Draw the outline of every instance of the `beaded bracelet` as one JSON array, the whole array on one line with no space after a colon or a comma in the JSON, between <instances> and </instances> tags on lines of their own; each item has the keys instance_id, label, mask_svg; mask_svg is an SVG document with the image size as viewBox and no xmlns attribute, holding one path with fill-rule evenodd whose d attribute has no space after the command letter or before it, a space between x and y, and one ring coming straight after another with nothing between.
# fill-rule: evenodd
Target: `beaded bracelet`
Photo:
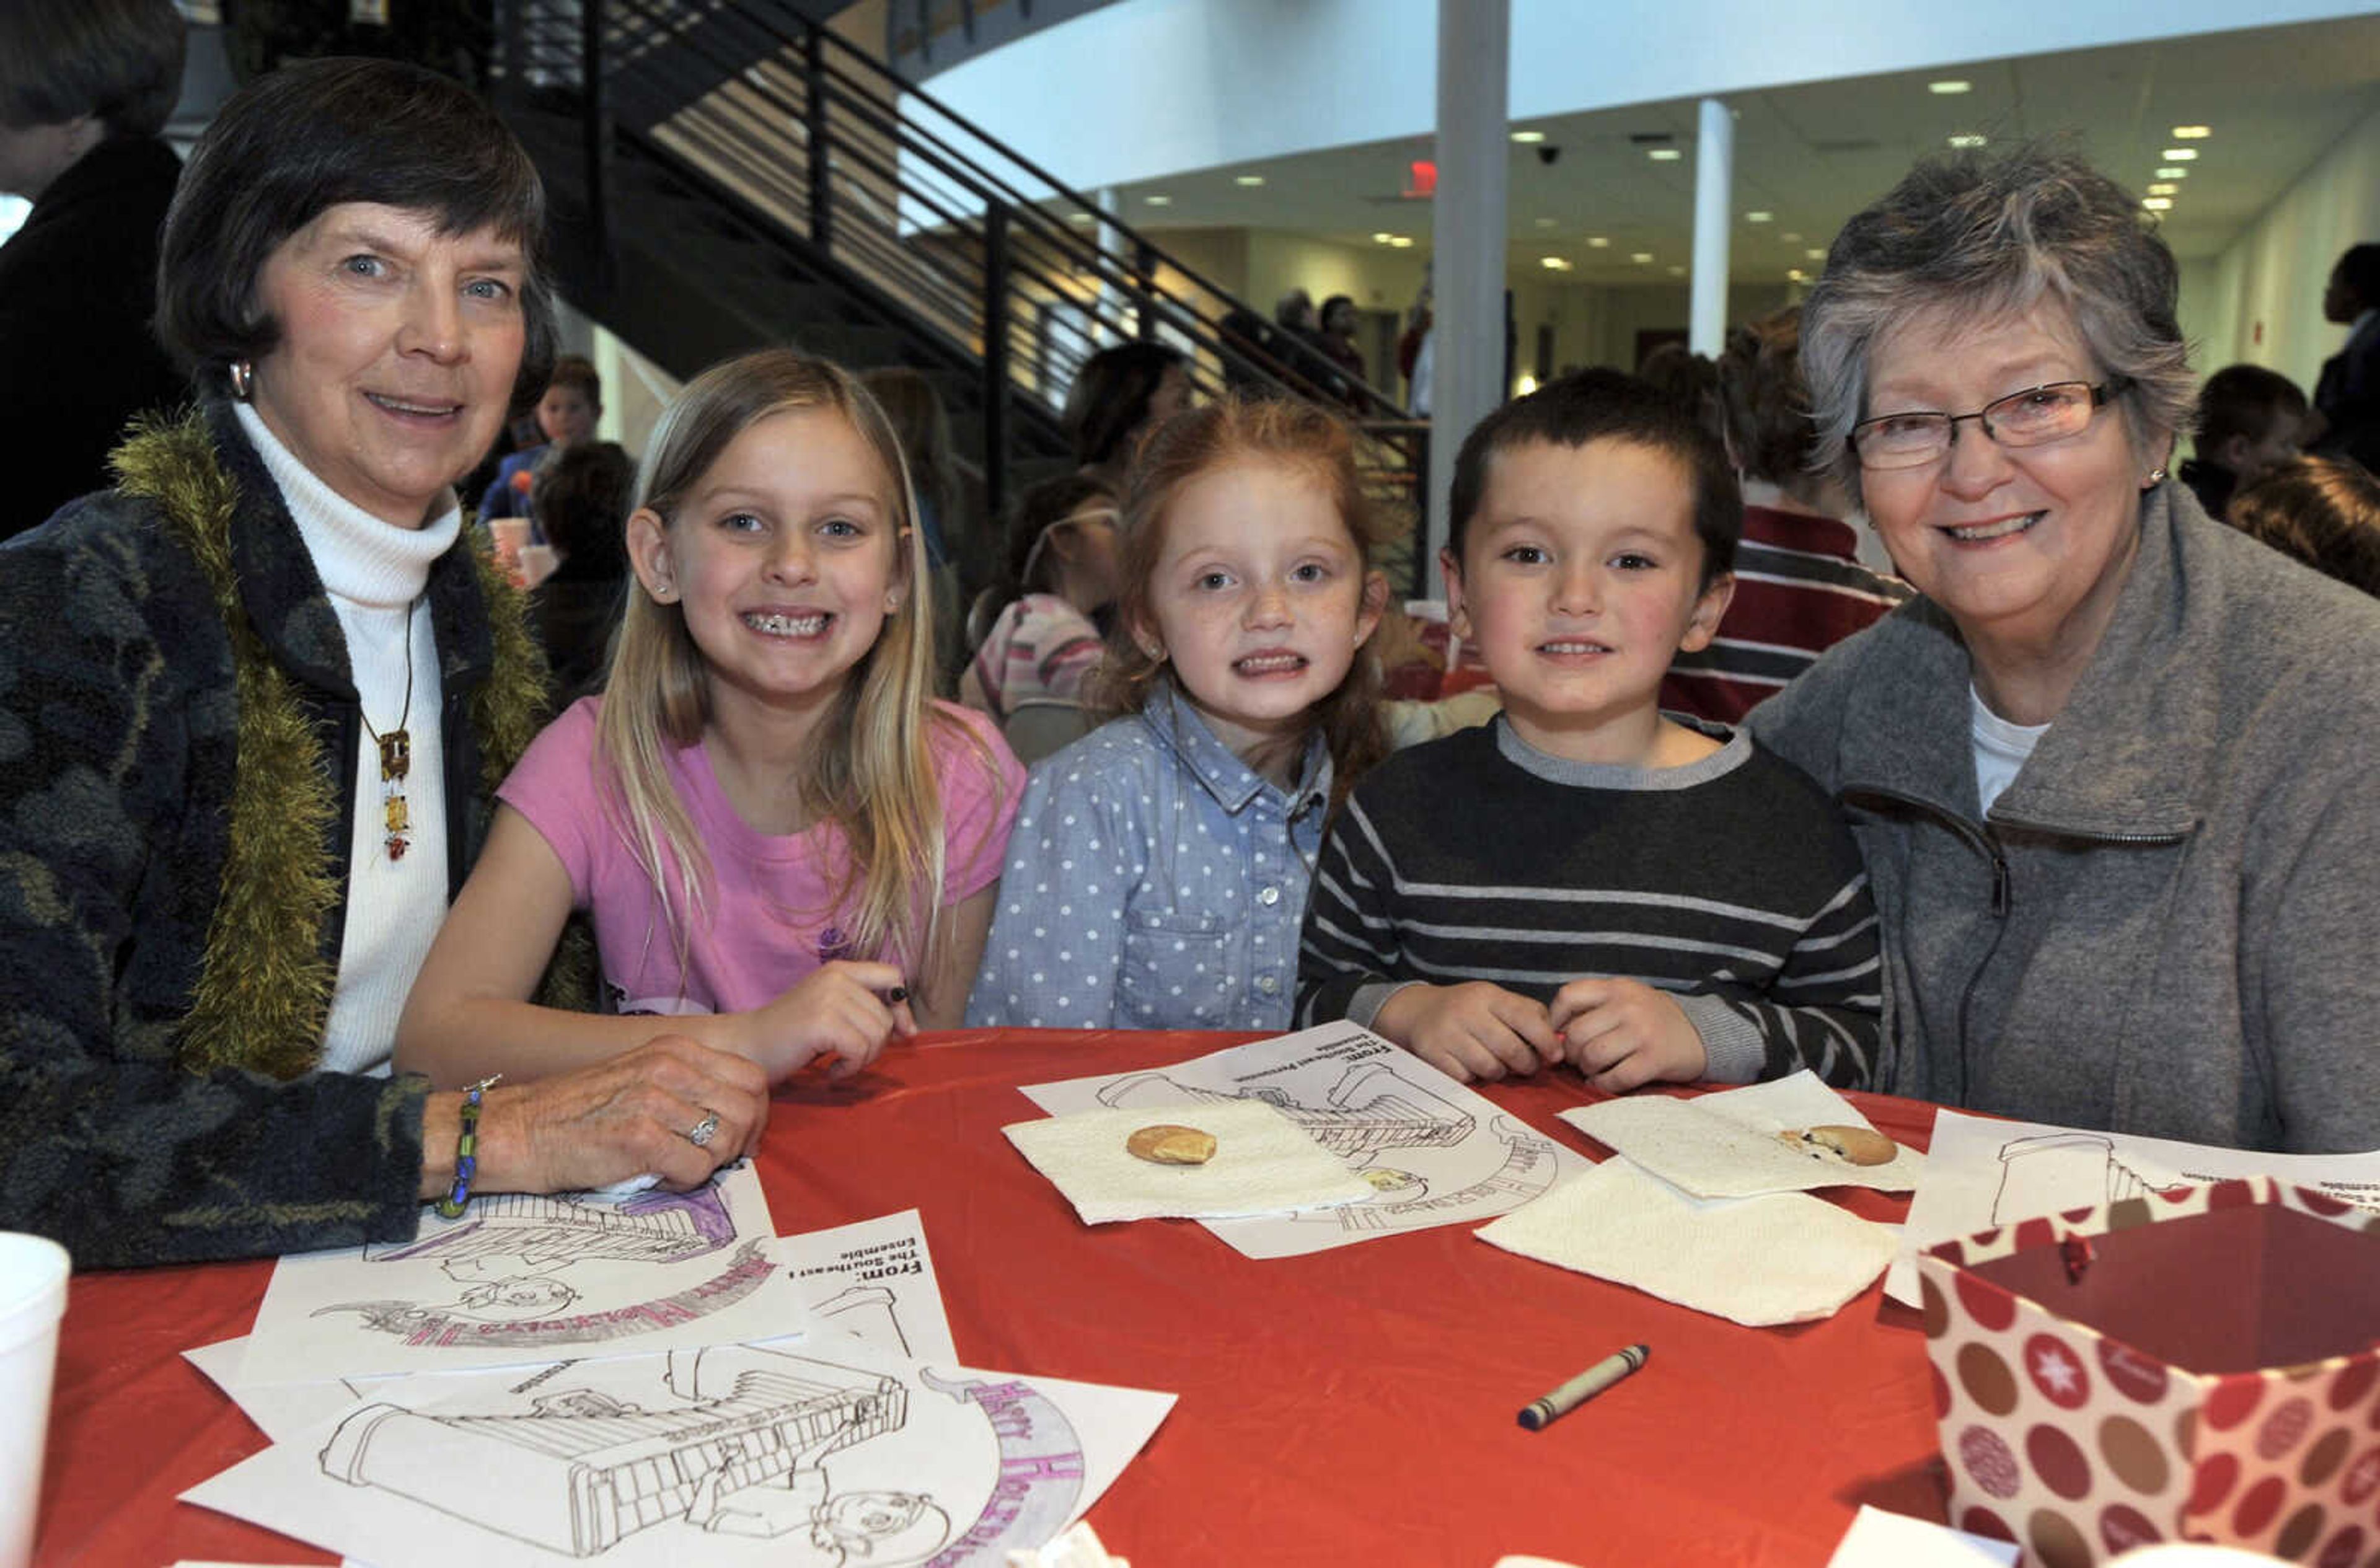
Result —
<instances>
[{"instance_id":1,"label":"beaded bracelet","mask_svg":"<svg viewBox=\"0 0 2380 1568\"><path fill-rule=\"evenodd\" d=\"M484 1093L502 1076L497 1073L469 1087L459 1112L460 1125L454 1185L448 1197L436 1202L436 1211L443 1218L458 1218L465 1212L476 1167L477 1133Z\"/></svg>"}]
</instances>

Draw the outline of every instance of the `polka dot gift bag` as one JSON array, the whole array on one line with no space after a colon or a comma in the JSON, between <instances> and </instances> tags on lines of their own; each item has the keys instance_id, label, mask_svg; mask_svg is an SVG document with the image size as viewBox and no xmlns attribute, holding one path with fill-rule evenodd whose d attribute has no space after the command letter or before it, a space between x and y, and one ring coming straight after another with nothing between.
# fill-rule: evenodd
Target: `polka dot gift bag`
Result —
<instances>
[{"instance_id":1,"label":"polka dot gift bag","mask_svg":"<svg viewBox=\"0 0 2380 1568\"><path fill-rule=\"evenodd\" d=\"M2099 1563L2138 1545L2178 1540L2219 1541L2325 1568L2380 1568L2380 1217L2322 1193L2262 1179L2156 1189L1937 1245L1920 1258L1924 1315L1953 1525L2023 1545L2036 1568Z\"/></svg>"}]
</instances>

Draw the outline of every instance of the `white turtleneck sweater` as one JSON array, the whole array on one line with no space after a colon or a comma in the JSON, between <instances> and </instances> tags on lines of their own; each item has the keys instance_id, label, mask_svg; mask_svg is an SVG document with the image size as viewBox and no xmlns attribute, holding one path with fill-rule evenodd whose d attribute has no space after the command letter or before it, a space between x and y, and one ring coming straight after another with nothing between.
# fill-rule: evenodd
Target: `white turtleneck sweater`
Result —
<instances>
[{"instance_id":1,"label":"white turtleneck sweater","mask_svg":"<svg viewBox=\"0 0 2380 1568\"><path fill-rule=\"evenodd\" d=\"M403 725L411 735L411 769L401 784L411 823L405 857L389 857L378 744L359 728L348 889L338 972L321 1066L337 1072L387 1073L399 1015L447 907L441 674L426 590L431 565L455 543L462 521L456 505L419 530L392 526L334 492L277 440L249 405L238 404L235 413L275 482L311 557L346 640L352 679L370 727L383 735ZM410 711L407 706L408 624L410 627Z\"/></svg>"}]
</instances>

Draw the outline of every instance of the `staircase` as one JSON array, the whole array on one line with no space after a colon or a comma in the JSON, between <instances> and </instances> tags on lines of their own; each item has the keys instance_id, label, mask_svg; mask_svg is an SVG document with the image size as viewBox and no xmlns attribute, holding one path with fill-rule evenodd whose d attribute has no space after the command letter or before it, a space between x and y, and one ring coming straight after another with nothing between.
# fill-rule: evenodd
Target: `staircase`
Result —
<instances>
[{"instance_id":1,"label":"staircase","mask_svg":"<svg viewBox=\"0 0 2380 1568\"><path fill-rule=\"evenodd\" d=\"M995 509L1019 484L1070 465L1057 414L1080 363L1101 346L1142 337L1181 349L1203 395L1233 386L1330 399L1356 419L1367 476L1382 502L1415 515L1426 432L1379 389L1352 385L1298 344L1259 349L1231 295L890 71L788 0L518 0L501 10L484 65L489 93L540 164L556 213L557 266L565 295L648 357L681 377L761 343L790 343L856 369L905 364L932 378L950 410L959 448L979 466Z\"/></svg>"}]
</instances>

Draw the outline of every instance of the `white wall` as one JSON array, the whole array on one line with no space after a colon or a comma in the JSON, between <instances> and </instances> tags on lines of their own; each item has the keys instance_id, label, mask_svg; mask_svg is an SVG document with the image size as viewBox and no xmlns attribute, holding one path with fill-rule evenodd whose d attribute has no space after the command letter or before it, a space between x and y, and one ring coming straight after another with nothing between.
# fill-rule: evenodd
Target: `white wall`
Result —
<instances>
[{"instance_id":1,"label":"white wall","mask_svg":"<svg viewBox=\"0 0 2380 1568\"><path fill-rule=\"evenodd\" d=\"M2216 259L2184 270L2181 306L2182 326L2196 346L2193 362L2203 374L2236 362L2253 362L2289 375L2311 394L2323 361L2343 344L2346 329L2323 322L2320 297L2338 255L2354 244L2380 240L2380 112L2358 124L2282 193Z\"/></svg>"},{"instance_id":2,"label":"white wall","mask_svg":"<svg viewBox=\"0 0 2380 1568\"><path fill-rule=\"evenodd\" d=\"M1078 190L1331 147L1433 133L1437 0L1123 0L967 61L930 79L929 91ZM2365 14L2368 0L2258 0L2250 17L2232 0L2072 0L2054 6L1919 5L1907 0L1838 0L1818 21L1807 10L1757 0L1512 0L1511 115L1524 118L1816 80Z\"/></svg>"}]
</instances>

